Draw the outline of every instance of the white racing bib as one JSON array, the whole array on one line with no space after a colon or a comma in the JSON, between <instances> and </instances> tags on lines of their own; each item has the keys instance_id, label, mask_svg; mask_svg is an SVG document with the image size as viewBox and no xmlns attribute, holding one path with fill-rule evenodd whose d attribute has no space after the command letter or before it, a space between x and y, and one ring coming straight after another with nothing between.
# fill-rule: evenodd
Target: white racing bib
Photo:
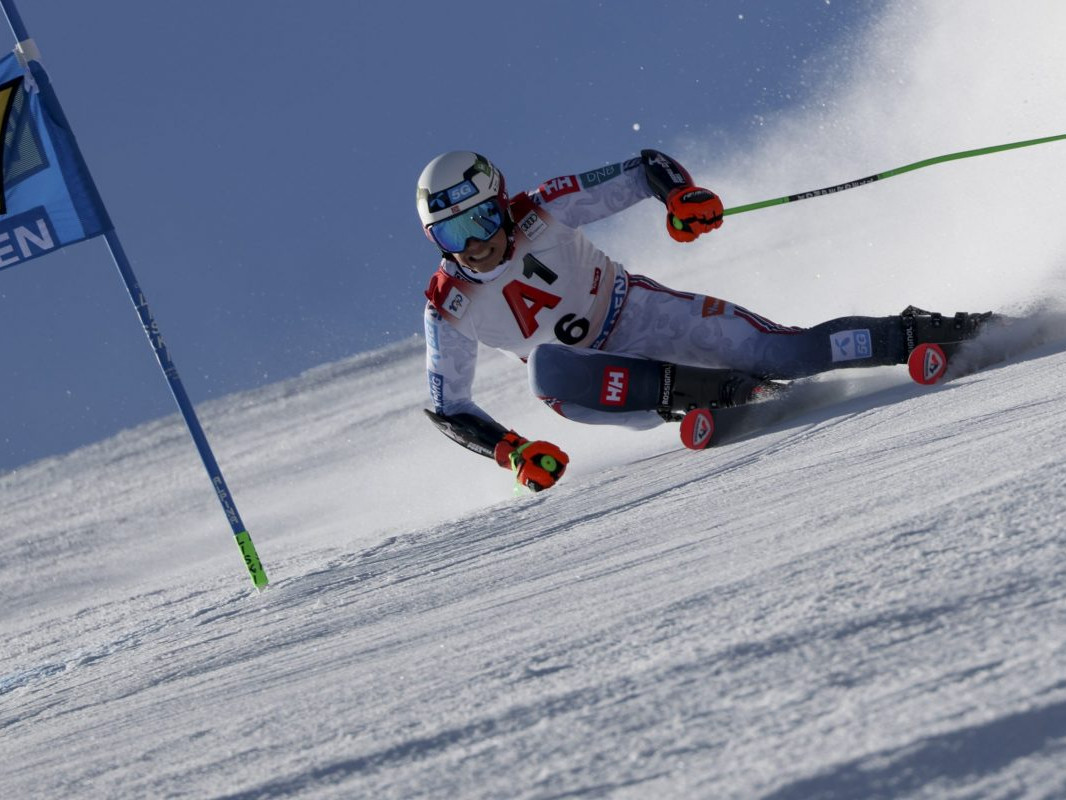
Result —
<instances>
[{"instance_id":1,"label":"white racing bib","mask_svg":"<svg viewBox=\"0 0 1066 800\"><path fill-rule=\"evenodd\" d=\"M553 223L549 214L519 194L511 207L517 210L514 255L483 284L464 280L445 266L438 272L427 294L443 316L461 332L488 346L508 351L525 358L537 344L556 342L578 346L593 346L602 341L620 311L625 294L625 271L600 251L577 229Z\"/></svg>"}]
</instances>

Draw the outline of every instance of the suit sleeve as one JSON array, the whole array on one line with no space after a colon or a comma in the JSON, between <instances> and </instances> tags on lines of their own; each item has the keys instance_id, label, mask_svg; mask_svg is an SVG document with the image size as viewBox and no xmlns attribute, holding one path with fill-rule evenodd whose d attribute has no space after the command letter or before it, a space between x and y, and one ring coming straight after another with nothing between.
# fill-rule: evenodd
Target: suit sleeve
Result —
<instances>
[{"instance_id":1,"label":"suit sleeve","mask_svg":"<svg viewBox=\"0 0 1066 800\"><path fill-rule=\"evenodd\" d=\"M537 204L545 207L555 219L571 227L576 227L600 220L626 209L644 199L655 197L664 202L671 189L692 185L692 180L687 170L673 158L656 150L644 149L639 157L577 174L558 176L543 183L529 195Z\"/></svg>"},{"instance_id":2,"label":"suit sleeve","mask_svg":"<svg viewBox=\"0 0 1066 800\"><path fill-rule=\"evenodd\" d=\"M472 400L472 388L476 370L478 344L445 320L431 303L427 302L424 316L426 340L426 353L429 388L433 409L438 414L448 416L470 414L493 424L499 424Z\"/></svg>"},{"instance_id":3,"label":"suit sleeve","mask_svg":"<svg viewBox=\"0 0 1066 800\"><path fill-rule=\"evenodd\" d=\"M569 227L576 227L600 220L624 210L642 200L654 196L644 176L642 158L634 158L624 161L577 174L558 176L546 181L530 194L534 202L544 207L554 219Z\"/></svg>"}]
</instances>

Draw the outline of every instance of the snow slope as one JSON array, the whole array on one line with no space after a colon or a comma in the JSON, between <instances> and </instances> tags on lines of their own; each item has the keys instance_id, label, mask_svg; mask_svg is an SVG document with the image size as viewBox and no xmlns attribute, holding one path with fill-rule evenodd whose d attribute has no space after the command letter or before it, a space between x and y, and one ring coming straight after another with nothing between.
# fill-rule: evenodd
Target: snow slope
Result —
<instances>
[{"instance_id":1,"label":"snow slope","mask_svg":"<svg viewBox=\"0 0 1066 800\"><path fill-rule=\"evenodd\" d=\"M702 455L679 451L670 437L641 445L645 457L575 472L553 492L506 499L506 475L492 467L485 491L476 456L456 451L454 478L432 477L417 461L359 459L417 420L421 386L404 376L398 397L373 402L380 380L420 370L418 342L359 358L205 409L271 575L269 590L255 594L175 419L3 476L3 667L0 671L0 792L6 797L877 797L1056 797L1066 793L1066 559L1061 521L1066 516L1065 407L1057 389L1066 378L1066 337L1002 366L929 391L880 375L893 385L807 412L759 436ZM470 483L466 504L431 519L424 499ZM516 392L503 380L488 393Z\"/></svg>"},{"instance_id":2,"label":"snow slope","mask_svg":"<svg viewBox=\"0 0 1066 800\"><path fill-rule=\"evenodd\" d=\"M297 379L203 405L200 416L273 582L262 594L253 591L191 443L175 416L0 476L0 798L281 797L956 798L1066 797L1065 402L1066 328L1048 314L1050 340L999 366L928 391L908 383L900 368L844 372L825 379L829 399L753 437L699 455L680 451L671 428L640 434L568 425L527 396L521 365L486 352L476 389L481 403L519 431L561 443L573 465L557 489L511 498L507 473L436 434L420 414L425 400L421 341L412 340L317 369ZM662 235L661 209L650 202L589 232L625 264L677 286L728 297L788 325L850 313L891 314L911 302L941 310L1021 309L1035 299L1064 299L1063 148L1054 145L936 167L831 197L734 217L715 235L682 249ZM876 30L832 58L819 99L741 145L711 139L672 149L733 205L846 180L943 153L1065 131L1066 57L1059 41L1066 4L1039 0L1006 14L990 0L892 3Z\"/></svg>"}]
</instances>

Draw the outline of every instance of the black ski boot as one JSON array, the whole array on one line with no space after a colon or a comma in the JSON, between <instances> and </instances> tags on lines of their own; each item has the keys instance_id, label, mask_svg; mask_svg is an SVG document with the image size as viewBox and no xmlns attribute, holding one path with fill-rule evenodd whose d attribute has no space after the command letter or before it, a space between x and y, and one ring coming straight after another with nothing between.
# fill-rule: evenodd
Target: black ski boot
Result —
<instances>
[{"instance_id":1,"label":"black ski boot","mask_svg":"<svg viewBox=\"0 0 1066 800\"><path fill-rule=\"evenodd\" d=\"M946 317L939 313L926 311L911 305L901 313L908 357L920 344L934 344L939 346L949 359L963 342L977 336L985 325L993 316L992 311L976 313L957 312L953 317Z\"/></svg>"},{"instance_id":2,"label":"black ski boot","mask_svg":"<svg viewBox=\"0 0 1066 800\"><path fill-rule=\"evenodd\" d=\"M939 382L945 375L949 364L963 343L976 337L993 316L992 312L974 313L958 312L951 318L945 318L942 314L926 311L909 305L902 313L900 318L903 325L906 350L906 361L911 378L919 384L930 385Z\"/></svg>"},{"instance_id":3,"label":"black ski boot","mask_svg":"<svg viewBox=\"0 0 1066 800\"><path fill-rule=\"evenodd\" d=\"M702 368L683 365L663 364L661 405L658 412L668 420L678 420L689 411L697 408L712 409L726 408L768 399L778 393L785 384L768 381L738 370Z\"/></svg>"}]
</instances>

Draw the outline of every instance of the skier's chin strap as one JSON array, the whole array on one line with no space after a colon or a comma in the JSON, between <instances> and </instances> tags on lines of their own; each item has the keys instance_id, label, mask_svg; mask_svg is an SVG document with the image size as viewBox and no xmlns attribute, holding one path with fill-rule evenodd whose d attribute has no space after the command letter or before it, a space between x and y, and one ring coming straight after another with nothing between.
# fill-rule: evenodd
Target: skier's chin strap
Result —
<instances>
[{"instance_id":1,"label":"skier's chin strap","mask_svg":"<svg viewBox=\"0 0 1066 800\"><path fill-rule=\"evenodd\" d=\"M510 214L510 208L505 216L503 226L507 236L507 247L501 263L505 263L510 260L513 256L515 248L515 235L516 225Z\"/></svg>"}]
</instances>

